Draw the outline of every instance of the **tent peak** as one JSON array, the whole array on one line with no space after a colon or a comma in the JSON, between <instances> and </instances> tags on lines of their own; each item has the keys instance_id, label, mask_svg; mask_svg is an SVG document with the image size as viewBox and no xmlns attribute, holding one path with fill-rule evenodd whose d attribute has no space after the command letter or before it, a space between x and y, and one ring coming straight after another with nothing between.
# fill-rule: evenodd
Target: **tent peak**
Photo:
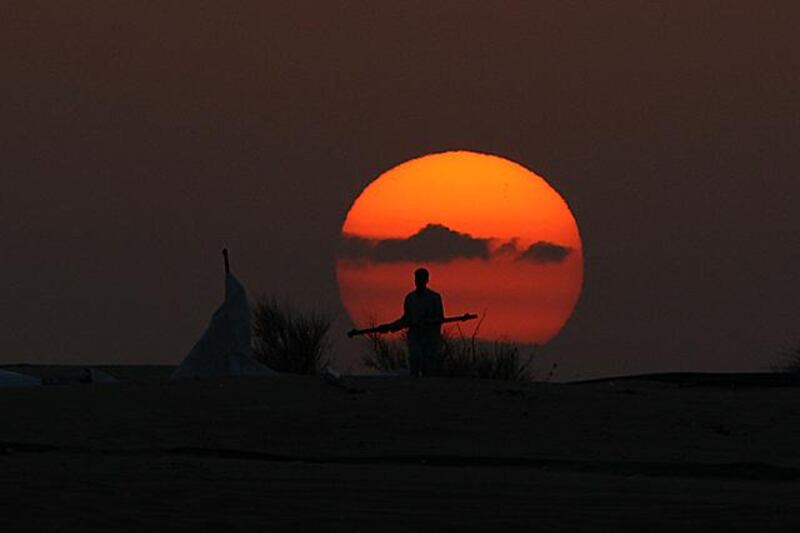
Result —
<instances>
[{"instance_id":1,"label":"tent peak","mask_svg":"<svg viewBox=\"0 0 800 533\"><path fill-rule=\"evenodd\" d=\"M227 248L223 248L222 253L224 260L225 273L227 274L230 273L230 266L228 250Z\"/></svg>"}]
</instances>

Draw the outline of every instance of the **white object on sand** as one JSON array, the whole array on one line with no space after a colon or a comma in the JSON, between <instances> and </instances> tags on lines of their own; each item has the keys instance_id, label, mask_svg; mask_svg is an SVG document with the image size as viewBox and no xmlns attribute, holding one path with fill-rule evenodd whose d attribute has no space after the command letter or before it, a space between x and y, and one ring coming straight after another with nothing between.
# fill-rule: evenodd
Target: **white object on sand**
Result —
<instances>
[{"instance_id":1,"label":"white object on sand","mask_svg":"<svg viewBox=\"0 0 800 533\"><path fill-rule=\"evenodd\" d=\"M4 370L0 370L0 387L38 386L42 384L41 378L26 375Z\"/></svg>"},{"instance_id":2,"label":"white object on sand","mask_svg":"<svg viewBox=\"0 0 800 533\"><path fill-rule=\"evenodd\" d=\"M230 272L226 272L225 285L225 301L213 315L207 329L178 368L172 374L171 380L212 378L230 376L262 376L277 375L277 373L252 358L250 323L250 312L244 287Z\"/></svg>"}]
</instances>

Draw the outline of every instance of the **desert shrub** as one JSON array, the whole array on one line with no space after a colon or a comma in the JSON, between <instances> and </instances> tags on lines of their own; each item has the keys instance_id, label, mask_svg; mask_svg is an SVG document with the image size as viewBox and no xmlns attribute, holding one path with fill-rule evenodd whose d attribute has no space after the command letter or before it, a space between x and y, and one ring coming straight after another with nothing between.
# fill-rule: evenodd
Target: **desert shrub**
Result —
<instances>
[{"instance_id":1,"label":"desert shrub","mask_svg":"<svg viewBox=\"0 0 800 533\"><path fill-rule=\"evenodd\" d=\"M780 356L779 362L773 369L778 372L795 373L800 373L800 344L796 348L785 350Z\"/></svg>"},{"instance_id":2,"label":"desert shrub","mask_svg":"<svg viewBox=\"0 0 800 533\"><path fill-rule=\"evenodd\" d=\"M480 322L470 335L465 335L460 328L444 331L440 359L436 367L439 375L451 377L472 377L512 381L528 381L533 378L532 365L537 352L535 347L525 354L518 344L508 341L499 340L491 341L481 340L478 336Z\"/></svg>"},{"instance_id":3,"label":"desert shrub","mask_svg":"<svg viewBox=\"0 0 800 533\"><path fill-rule=\"evenodd\" d=\"M272 369L281 372L297 374L316 374L330 362L331 345L328 336L332 323L332 317L320 311L299 311L273 297L262 297L255 303L252 314L252 324L254 336L254 347L255 357Z\"/></svg>"},{"instance_id":4,"label":"desert shrub","mask_svg":"<svg viewBox=\"0 0 800 533\"><path fill-rule=\"evenodd\" d=\"M368 368L383 372L402 371L408 369L408 361L405 332L398 336L381 335L376 333L366 335L366 348L362 358L362 363Z\"/></svg>"}]
</instances>

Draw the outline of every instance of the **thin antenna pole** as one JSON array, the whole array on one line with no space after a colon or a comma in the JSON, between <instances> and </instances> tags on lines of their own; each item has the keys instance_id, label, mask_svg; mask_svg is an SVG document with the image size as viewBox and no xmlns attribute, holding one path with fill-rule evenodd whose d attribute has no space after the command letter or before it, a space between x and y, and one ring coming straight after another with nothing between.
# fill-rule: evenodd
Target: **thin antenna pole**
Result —
<instances>
[{"instance_id":1,"label":"thin antenna pole","mask_svg":"<svg viewBox=\"0 0 800 533\"><path fill-rule=\"evenodd\" d=\"M230 267L228 250L227 248L223 248L222 252L224 259L225 272L226 274L230 273Z\"/></svg>"}]
</instances>

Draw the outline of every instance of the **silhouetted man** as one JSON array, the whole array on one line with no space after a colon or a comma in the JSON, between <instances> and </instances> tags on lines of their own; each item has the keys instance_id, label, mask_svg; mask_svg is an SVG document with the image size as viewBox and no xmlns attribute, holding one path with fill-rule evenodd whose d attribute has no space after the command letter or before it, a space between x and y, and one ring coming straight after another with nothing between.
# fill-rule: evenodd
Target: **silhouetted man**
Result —
<instances>
[{"instance_id":1,"label":"silhouetted man","mask_svg":"<svg viewBox=\"0 0 800 533\"><path fill-rule=\"evenodd\" d=\"M427 287L429 279L429 271L424 268L419 268L414 273L414 277L416 288L405 297L402 317L390 325L391 328L408 326L407 336L409 355L409 371L412 376L429 375L438 359L441 340L441 322L444 318L444 313L441 295Z\"/></svg>"}]
</instances>

